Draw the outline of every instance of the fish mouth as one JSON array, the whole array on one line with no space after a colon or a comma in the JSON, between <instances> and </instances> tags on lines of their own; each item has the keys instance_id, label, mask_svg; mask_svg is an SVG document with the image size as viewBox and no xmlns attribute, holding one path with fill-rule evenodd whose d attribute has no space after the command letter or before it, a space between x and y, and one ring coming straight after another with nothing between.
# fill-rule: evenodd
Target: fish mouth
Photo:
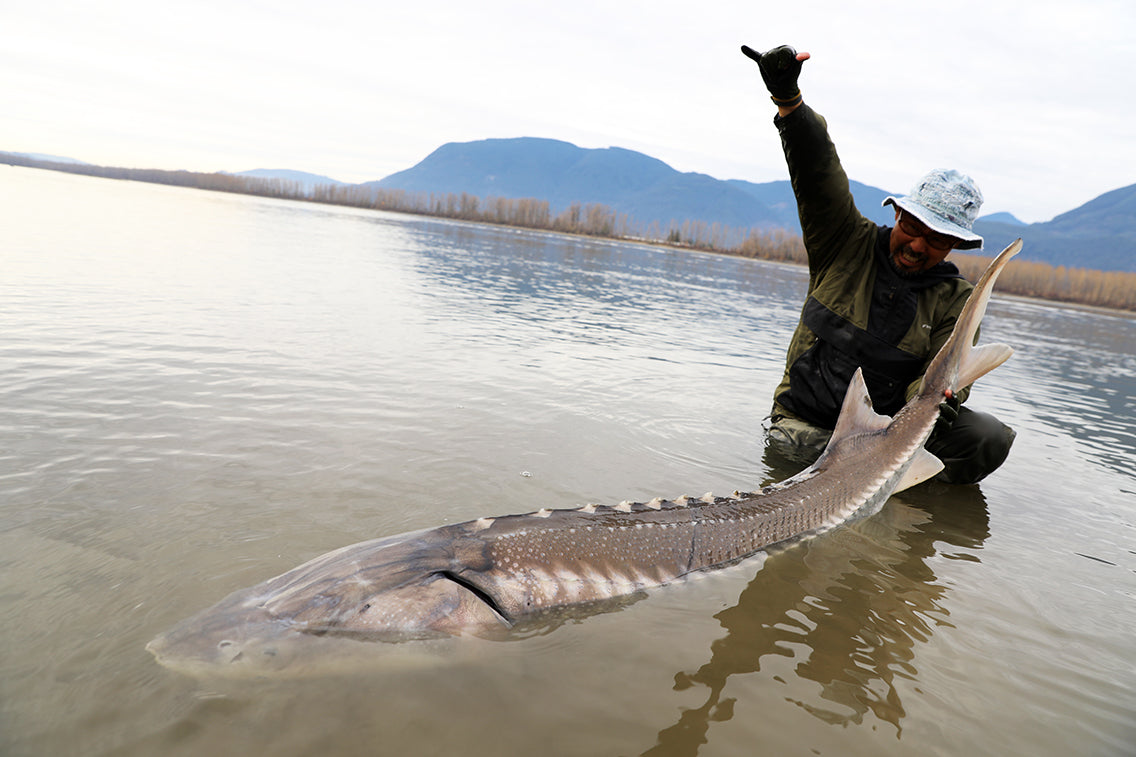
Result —
<instances>
[{"instance_id":1,"label":"fish mouth","mask_svg":"<svg viewBox=\"0 0 1136 757\"><path fill-rule=\"evenodd\" d=\"M190 674L203 670L215 671L226 670L234 672L244 669L271 670L282 665L281 645L286 643L291 626L260 617L235 619L223 615L215 618L206 618L211 622L202 623L200 614L180 623L150 640L144 647L160 665L169 669Z\"/></svg>"},{"instance_id":2,"label":"fish mouth","mask_svg":"<svg viewBox=\"0 0 1136 757\"><path fill-rule=\"evenodd\" d=\"M461 655L463 647L455 644L453 637L376 645L363 639L331 634L314 634L298 632L293 636L267 640L250 639L243 642L227 637L197 646L162 633L144 646L164 669L226 692L226 687L270 679L303 680L399 670L425 670L434 669ZM462 641L468 646L482 640L471 637ZM485 651L480 647L473 647L475 654Z\"/></svg>"},{"instance_id":3,"label":"fish mouth","mask_svg":"<svg viewBox=\"0 0 1136 757\"><path fill-rule=\"evenodd\" d=\"M171 639L164 634L151 640L144 647L160 665L170 670L194 677L246 677L278 672L286 663L287 655L279 655L277 643L248 644L232 639L224 639L190 644L183 640Z\"/></svg>"}]
</instances>

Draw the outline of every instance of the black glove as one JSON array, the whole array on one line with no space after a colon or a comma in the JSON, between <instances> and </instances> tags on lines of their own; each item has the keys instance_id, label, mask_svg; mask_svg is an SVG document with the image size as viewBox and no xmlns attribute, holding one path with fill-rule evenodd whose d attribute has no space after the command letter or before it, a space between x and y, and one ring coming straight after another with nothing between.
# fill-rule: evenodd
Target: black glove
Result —
<instances>
[{"instance_id":1,"label":"black glove","mask_svg":"<svg viewBox=\"0 0 1136 757\"><path fill-rule=\"evenodd\" d=\"M765 53L760 53L745 45L741 45L741 52L757 63L762 77L775 103L781 106L791 106L801 101L801 94L797 82L804 61L797 59L797 51L792 47L785 45L773 49Z\"/></svg>"},{"instance_id":2,"label":"black glove","mask_svg":"<svg viewBox=\"0 0 1136 757\"><path fill-rule=\"evenodd\" d=\"M946 398L939 406L939 416L937 420L930 436L938 441L944 436L949 433L959 414L960 401L957 393L953 393L950 397Z\"/></svg>"}]
</instances>

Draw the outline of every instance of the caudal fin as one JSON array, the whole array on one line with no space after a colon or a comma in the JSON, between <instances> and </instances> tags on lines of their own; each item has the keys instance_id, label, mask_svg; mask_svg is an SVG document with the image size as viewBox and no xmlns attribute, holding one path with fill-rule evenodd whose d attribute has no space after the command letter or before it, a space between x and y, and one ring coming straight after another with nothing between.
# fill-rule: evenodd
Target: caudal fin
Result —
<instances>
[{"instance_id":1,"label":"caudal fin","mask_svg":"<svg viewBox=\"0 0 1136 757\"><path fill-rule=\"evenodd\" d=\"M924 375L921 393L930 385L941 386L945 389L956 391L971 384L977 379L999 366L1013 354L1012 348L1003 344L991 344L978 347L973 346L979 325L983 318L996 280L1011 258L1020 251L1023 241L1019 238L1005 248L988 267L979 280L960 314L950 338L932 361Z\"/></svg>"},{"instance_id":2,"label":"caudal fin","mask_svg":"<svg viewBox=\"0 0 1136 757\"><path fill-rule=\"evenodd\" d=\"M1012 356L1014 350L1006 344L994 343L977 347L973 347L963 359L959 368L958 387L965 387L999 366Z\"/></svg>"},{"instance_id":3,"label":"caudal fin","mask_svg":"<svg viewBox=\"0 0 1136 757\"><path fill-rule=\"evenodd\" d=\"M977 283L960 321L964 322L965 332L963 354L960 361L958 372L957 388L968 386L982 376L1004 363L1013 353L1013 349L1006 344L991 344L974 348L973 343L978 326L984 316L996 280L1008 263L1022 248L1022 239L1018 238L1004 249L987 268Z\"/></svg>"}]
</instances>

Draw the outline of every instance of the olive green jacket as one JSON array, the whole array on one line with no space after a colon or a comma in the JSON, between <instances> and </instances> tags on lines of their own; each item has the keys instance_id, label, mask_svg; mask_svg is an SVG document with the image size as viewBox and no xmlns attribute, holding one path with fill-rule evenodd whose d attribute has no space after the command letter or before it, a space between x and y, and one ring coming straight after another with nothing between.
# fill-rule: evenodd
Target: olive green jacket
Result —
<instances>
[{"instance_id":1,"label":"olive green jacket","mask_svg":"<svg viewBox=\"0 0 1136 757\"><path fill-rule=\"evenodd\" d=\"M776 391L773 414L798 418L825 428L832 428L854 369L861 366L877 412L893 415L917 390L928 363L946 341L972 288L949 262L913 277L900 277L891 264L886 245L891 231L863 216L855 206L847 178L822 117L803 104L785 118L776 118L797 203L809 265L809 284L801 318L789 346L784 376ZM869 330L873 291L880 280L907 291L907 298L915 297L914 317L908 325L878 311Z\"/></svg>"}]
</instances>

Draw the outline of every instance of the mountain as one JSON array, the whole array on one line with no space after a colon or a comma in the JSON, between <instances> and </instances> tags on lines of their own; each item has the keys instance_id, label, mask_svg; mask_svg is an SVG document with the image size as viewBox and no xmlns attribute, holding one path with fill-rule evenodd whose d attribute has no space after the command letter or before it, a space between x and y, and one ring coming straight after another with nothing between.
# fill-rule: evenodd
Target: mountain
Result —
<instances>
[{"instance_id":1,"label":"mountain","mask_svg":"<svg viewBox=\"0 0 1136 757\"><path fill-rule=\"evenodd\" d=\"M231 175L255 178L276 179L298 183L306 192L314 187L320 185L339 185L344 183L325 176L300 171L285 169L255 169L236 173Z\"/></svg>"},{"instance_id":2,"label":"mountain","mask_svg":"<svg viewBox=\"0 0 1136 757\"><path fill-rule=\"evenodd\" d=\"M987 222L998 223L1015 226L1026 226L1025 222L1018 219L1011 213L1007 212L999 212L980 217L979 219Z\"/></svg>"},{"instance_id":3,"label":"mountain","mask_svg":"<svg viewBox=\"0 0 1136 757\"><path fill-rule=\"evenodd\" d=\"M563 141L525 137L512 139L496 139L443 145L413 167L366 186L420 192L449 193L547 200L554 215L575 203L600 203L643 224L699 219L744 228L756 225L782 226L783 217L742 189L703 174L681 173L659 160L624 148L584 149Z\"/></svg>"},{"instance_id":4,"label":"mountain","mask_svg":"<svg viewBox=\"0 0 1136 757\"><path fill-rule=\"evenodd\" d=\"M795 202L789 181L755 183L738 180L720 180L704 174L679 172L662 161L638 152L616 147L589 149L558 140L527 137L444 144L415 166L363 186L419 192L546 199L554 215L574 203L600 203L645 225L656 222L665 227L672 221L698 220L739 228L789 228L799 231ZM853 181L853 192L866 215L881 223L891 223L894 214L880 206L887 192Z\"/></svg>"},{"instance_id":5,"label":"mountain","mask_svg":"<svg viewBox=\"0 0 1136 757\"><path fill-rule=\"evenodd\" d=\"M788 180L762 183L717 179L704 174L679 172L658 159L623 148L586 149L558 140L525 137L444 144L413 167L362 186L420 192L548 200L554 215L575 202L603 204L645 226L657 221L664 229L673 221L697 220L739 228L786 228L798 234L800 230L792 189ZM1026 242L1021 258L1074 267L1136 272L1136 184L1103 195L1046 223L1025 224L1009 213L996 213L978 219L974 230L985 237L987 251L995 252L1019 236ZM875 222L888 225L894 222L894 211L880 204L891 192L850 180L857 207Z\"/></svg>"},{"instance_id":6,"label":"mountain","mask_svg":"<svg viewBox=\"0 0 1136 757\"><path fill-rule=\"evenodd\" d=\"M1075 209L1062 214L1047 222L1024 225L999 222L993 219L978 219L974 231L984 236L986 250L998 250L1020 236L1025 244L1021 257L1060 266L1112 271L1136 272L1136 185L1131 185L1104 194Z\"/></svg>"}]
</instances>

